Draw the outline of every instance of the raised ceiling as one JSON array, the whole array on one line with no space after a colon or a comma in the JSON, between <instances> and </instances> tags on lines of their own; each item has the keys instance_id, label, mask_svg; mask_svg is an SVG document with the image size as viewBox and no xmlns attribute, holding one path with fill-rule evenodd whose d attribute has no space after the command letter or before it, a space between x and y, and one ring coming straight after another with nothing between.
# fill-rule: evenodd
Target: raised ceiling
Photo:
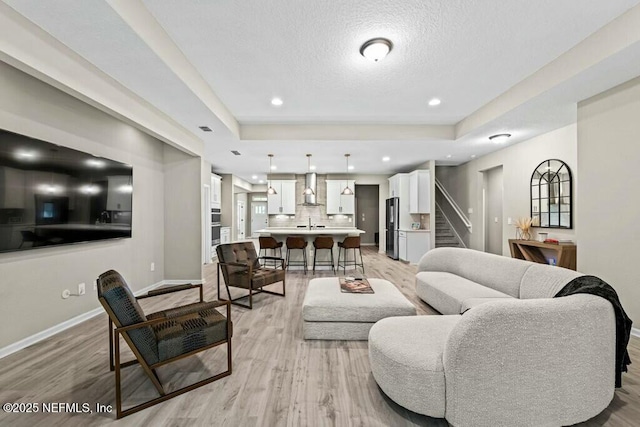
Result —
<instances>
[{"instance_id":1,"label":"raised ceiling","mask_svg":"<svg viewBox=\"0 0 640 427\"><path fill-rule=\"evenodd\" d=\"M639 36L623 32L640 17L639 0L611 0L606 2L509 0L460 1L358 1L304 2L297 0L278 1L60 0L4 0L8 5L111 78L204 142L204 153L220 173L234 173L251 181L252 174L264 178L268 152L276 154L279 173L305 172L305 153L312 153L319 172L343 172L343 154L351 151L356 173L390 173L409 169L429 159L456 165L500 148L485 139L489 134L506 131L513 134L512 144L575 121L576 102L640 74ZM394 50L381 63L371 63L357 52L363 41L380 36L393 40ZM623 40L628 44L604 48L601 41ZM275 109L269 102L274 95L283 98L284 105ZM440 107L427 106L433 96L442 99ZM197 127L208 124L215 132L204 134ZM141 127L153 131L153 124L140 123ZM602 58L590 47L601 47ZM391 162L382 163L382 156L391 156ZM235 156L229 151L238 149L243 156Z\"/></svg>"}]
</instances>

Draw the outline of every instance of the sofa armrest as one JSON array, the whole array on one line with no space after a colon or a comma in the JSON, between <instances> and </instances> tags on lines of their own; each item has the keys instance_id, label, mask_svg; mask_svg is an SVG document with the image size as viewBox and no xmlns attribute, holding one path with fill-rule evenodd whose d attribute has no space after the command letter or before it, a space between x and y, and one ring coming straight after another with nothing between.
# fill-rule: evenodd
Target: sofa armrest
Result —
<instances>
[{"instance_id":1,"label":"sofa armrest","mask_svg":"<svg viewBox=\"0 0 640 427\"><path fill-rule=\"evenodd\" d=\"M513 299L485 303L466 312L448 337L443 356L446 385L446 417L453 425L520 425L522 420L535 420L537 425L568 425L591 418L607 407L613 397L615 377L615 322L613 309L609 302L596 296L583 294L559 298L521 300Z\"/></svg>"}]
</instances>

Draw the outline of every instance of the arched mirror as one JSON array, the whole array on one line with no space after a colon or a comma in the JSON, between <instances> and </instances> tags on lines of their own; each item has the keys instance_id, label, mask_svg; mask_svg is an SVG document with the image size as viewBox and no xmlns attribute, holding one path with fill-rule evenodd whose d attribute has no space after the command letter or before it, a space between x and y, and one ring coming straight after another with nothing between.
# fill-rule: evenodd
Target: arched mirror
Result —
<instances>
[{"instance_id":1,"label":"arched mirror","mask_svg":"<svg viewBox=\"0 0 640 427\"><path fill-rule=\"evenodd\" d=\"M540 163L533 173L531 179L531 216L534 226L544 228L572 228L572 176L569 167L562 161L555 159L551 159Z\"/></svg>"}]
</instances>

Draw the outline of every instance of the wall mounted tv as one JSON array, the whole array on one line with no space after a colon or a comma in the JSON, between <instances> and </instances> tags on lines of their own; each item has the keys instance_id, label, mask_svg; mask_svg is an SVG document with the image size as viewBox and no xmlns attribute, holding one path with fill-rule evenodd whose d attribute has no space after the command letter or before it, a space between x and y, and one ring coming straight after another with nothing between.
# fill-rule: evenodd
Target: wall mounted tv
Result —
<instances>
[{"instance_id":1,"label":"wall mounted tv","mask_svg":"<svg viewBox=\"0 0 640 427\"><path fill-rule=\"evenodd\" d=\"M133 182L133 169L129 165L21 135L0 129L0 252L7 252L100 240L131 237Z\"/></svg>"}]
</instances>

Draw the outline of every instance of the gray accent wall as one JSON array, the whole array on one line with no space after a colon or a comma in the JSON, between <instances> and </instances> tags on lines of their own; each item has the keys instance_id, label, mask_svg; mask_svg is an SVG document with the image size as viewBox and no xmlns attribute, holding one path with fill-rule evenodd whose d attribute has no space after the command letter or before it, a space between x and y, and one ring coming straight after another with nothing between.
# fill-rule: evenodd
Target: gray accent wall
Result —
<instances>
[{"instance_id":1,"label":"gray accent wall","mask_svg":"<svg viewBox=\"0 0 640 427\"><path fill-rule=\"evenodd\" d=\"M578 213L577 220L580 233L580 238L577 255L578 270L601 277L615 288L627 313L635 323L635 328L640 320L640 274L638 268L638 255L640 251L640 206L639 202L640 172L638 168L640 160L640 77L580 103L578 107L578 152L580 183L577 189L578 197Z\"/></svg>"},{"instance_id":2,"label":"gray accent wall","mask_svg":"<svg viewBox=\"0 0 640 427\"><path fill-rule=\"evenodd\" d=\"M134 291L169 278L200 279L200 226L192 226L190 222L201 223L200 203L191 203L190 195L178 200L181 193L191 191L167 183L167 179L175 179L183 172L187 174L182 183L190 187L192 180L190 167L197 168L195 190L199 201L199 164L164 149L165 144L130 125L112 117L0 61L0 128L134 165L133 238L0 254L0 321L3 325L0 335L0 348L4 347L99 307L93 284L99 274L109 269L116 269L123 274ZM190 215L178 215L172 210L165 212L165 202L171 200L184 206L179 209L194 209ZM60 295L65 288L76 294L78 283L86 283L86 295L63 300ZM185 254L177 254L178 249L187 247ZM182 245L185 240L194 240L195 244ZM196 265L190 257L197 252ZM151 262L155 263L155 272L150 269ZM165 245L171 245L171 249L165 251ZM182 157L181 162L171 160Z\"/></svg>"}]
</instances>

